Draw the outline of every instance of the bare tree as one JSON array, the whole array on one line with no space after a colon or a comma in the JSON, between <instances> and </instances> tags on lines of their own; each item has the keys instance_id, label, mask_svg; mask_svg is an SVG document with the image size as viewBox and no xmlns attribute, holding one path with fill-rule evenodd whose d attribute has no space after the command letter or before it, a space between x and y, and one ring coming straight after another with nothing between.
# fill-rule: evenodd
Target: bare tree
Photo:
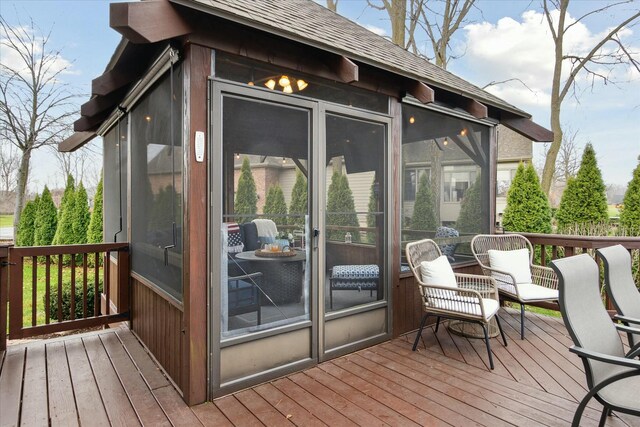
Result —
<instances>
[{"instance_id":1,"label":"bare tree","mask_svg":"<svg viewBox=\"0 0 640 427\"><path fill-rule=\"evenodd\" d=\"M443 9L429 6L432 2L424 2L424 0L412 0L412 3L418 4L422 19L418 21L430 40L436 65L446 69L448 63L451 58L448 53L451 40L454 34L461 26L464 22L469 12L474 5L475 0L441 0L435 3L443 6Z\"/></svg>"},{"instance_id":2,"label":"bare tree","mask_svg":"<svg viewBox=\"0 0 640 427\"><path fill-rule=\"evenodd\" d=\"M69 133L70 117L78 110L72 101L75 95L70 92L69 86L60 81L60 76L68 70L70 63L62 58L60 51L51 49L49 45L51 32L41 37L32 19L27 27L22 25L10 26L4 18L0 17L0 48L3 54L3 59L0 65L0 129L3 133L2 137L19 149L20 161L17 172L16 202L13 227L17 227L23 206L29 174L30 159L33 151L47 145L52 145L61 141L64 135Z\"/></svg>"},{"instance_id":3,"label":"bare tree","mask_svg":"<svg viewBox=\"0 0 640 427\"><path fill-rule=\"evenodd\" d=\"M337 12L337 8L339 0L327 0L327 8L333 11L333 12Z\"/></svg>"},{"instance_id":4,"label":"bare tree","mask_svg":"<svg viewBox=\"0 0 640 427\"><path fill-rule=\"evenodd\" d=\"M85 187L89 190L98 183L101 167L100 155L91 144L89 144L73 152L60 152L54 147L50 148L59 165L59 177L63 183L62 187L66 182L67 176L71 175L76 183L83 182Z\"/></svg>"},{"instance_id":5,"label":"bare tree","mask_svg":"<svg viewBox=\"0 0 640 427\"><path fill-rule=\"evenodd\" d=\"M14 191L16 187L15 178L20 159L18 152L13 145L4 142L0 148L0 192L7 194Z\"/></svg>"},{"instance_id":6,"label":"bare tree","mask_svg":"<svg viewBox=\"0 0 640 427\"><path fill-rule=\"evenodd\" d=\"M379 3L375 0L367 0L368 5L373 8L382 11L386 11L390 19L392 34L391 41L395 44L406 49L405 40L406 27L405 22L407 18L407 0L383 0ZM410 23L409 28L414 28L416 27ZM409 39L413 39L413 34L411 34ZM415 15L410 18L415 19Z\"/></svg>"},{"instance_id":7,"label":"bare tree","mask_svg":"<svg viewBox=\"0 0 640 427\"><path fill-rule=\"evenodd\" d=\"M579 132L577 130L573 132L569 130L564 133L562 143L558 155L555 174L556 178L564 183L568 182L569 178L576 176L580 166L581 158L580 148L576 140Z\"/></svg>"},{"instance_id":8,"label":"bare tree","mask_svg":"<svg viewBox=\"0 0 640 427\"><path fill-rule=\"evenodd\" d=\"M633 66L640 72L639 63L622 43L619 36L621 30L638 20L640 12L636 12L616 25L594 44L586 54L566 53L564 49L564 37L574 26L591 16L604 13L616 7L633 2L632 0L622 1L608 4L600 8L589 11L572 22L567 23L567 16L570 0L543 0L544 13L555 45L555 53L551 97L551 129L554 133L554 139L549 148L545 162L541 183L544 191L549 194L555 172L556 163L563 139L563 132L561 124L561 111L563 102L569 93L576 93L576 77L582 73L587 73L592 82L600 80L606 83L611 81L610 73L614 67L623 64ZM553 11L549 9L549 5L553 6L558 12L556 20L552 15ZM568 65L568 73L563 77L564 65ZM598 70L608 70L603 72Z\"/></svg>"}]
</instances>

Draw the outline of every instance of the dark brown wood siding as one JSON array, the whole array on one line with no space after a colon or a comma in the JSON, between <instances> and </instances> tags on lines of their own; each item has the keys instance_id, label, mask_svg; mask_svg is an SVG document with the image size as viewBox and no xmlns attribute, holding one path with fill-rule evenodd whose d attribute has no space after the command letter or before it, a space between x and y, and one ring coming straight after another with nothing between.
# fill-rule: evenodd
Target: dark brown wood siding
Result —
<instances>
[{"instance_id":1,"label":"dark brown wood siding","mask_svg":"<svg viewBox=\"0 0 640 427\"><path fill-rule=\"evenodd\" d=\"M148 286L131 277L131 317L132 329L153 356L180 389L185 390L182 381L182 351L184 343L184 336L182 332L183 312L178 306L171 303Z\"/></svg>"}]
</instances>

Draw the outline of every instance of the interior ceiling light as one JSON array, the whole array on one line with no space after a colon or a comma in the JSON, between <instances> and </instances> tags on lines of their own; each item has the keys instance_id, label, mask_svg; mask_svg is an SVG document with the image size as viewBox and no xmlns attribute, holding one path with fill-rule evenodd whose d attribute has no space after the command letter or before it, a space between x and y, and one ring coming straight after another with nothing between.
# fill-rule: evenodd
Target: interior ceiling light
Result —
<instances>
[{"instance_id":1,"label":"interior ceiling light","mask_svg":"<svg viewBox=\"0 0 640 427\"><path fill-rule=\"evenodd\" d=\"M302 79L298 79L285 75L276 76L268 77L265 79L261 79L255 82L253 80L247 83L248 85L253 86L257 83L264 81L264 85L271 90L276 90L276 86L282 87L282 92L289 94L301 91L305 89L309 86L309 83Z\"/></svg>"},{"instance_id":2,"label":"interior ceiling light","mask_svg":"<svg viewBox=\"0 0 640 427\"><path fill-rule=\"evenodd\" d=\"M411 124L415 123L415 117L413 116L412 115L409 119L409 123Z\"/></svg>"},{"instance_id":3,"label":"interior ceiling light","mask_svg":"<svg viewBox=\"0 0 640 427\"><path fill-rule=\"evenodd\" d=\"M466 136L468 131L467 130L466 128L463 128L460 133L460 136Z\"/></svg>"},{"instance_id":4,"label":"interior ceiling light","mask_svg":"<svg viewBox=\"0 0 640 427\"><path fill-rule=\"evenodd\" d=\"M288 76L284 75L282 75L279 80L278 83L281 87L285 88L291 84L289 79Z\"/></svg>"},{"instance_id":5,"label":"interior ceiling light","mask_svg":"<svg viewBox=\"0 0 640 427\"><path fill-rule=\"evenodd\" d=\"M254 82L253 81L249 81L247 84L250 86L254 86Z\"/></svg>"},{"instance_id":6,"label":"interior ceiling light","mask_svg":"<svg viewBox=\"0 0 640 427\"><path fill-rule=\"evenodd\" d=\"M443 144L443 145L447 146L445 145L448 145L448 140L449 139L445 138Z\"/></svg>"}]
</instances>

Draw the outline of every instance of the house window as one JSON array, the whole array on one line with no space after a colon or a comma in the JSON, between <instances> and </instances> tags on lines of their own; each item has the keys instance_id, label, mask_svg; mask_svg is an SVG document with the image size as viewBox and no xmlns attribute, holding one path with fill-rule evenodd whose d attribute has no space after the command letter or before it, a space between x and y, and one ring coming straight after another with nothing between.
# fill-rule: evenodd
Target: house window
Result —
<instances>
[{"instance_id":1,"label":"house window","mask_svg":"<svg viewBox=\"0 0 640 427\"><path fill-rule=\"evenodd\" d=\"M508 191L515 176L517 168L503 169L499 167L497 171L496 196L499 197L507 197Z\"/></svg>"},{"instance_id":2,"label":"house window","mask_svg":"<svg viewBox=\"0 0 640 427\"><path fill-rule=\"evenodd\" d=\"M427 178L430 179L430 169L426 168L406 168L404 175L404 188L403 186L404 200L407 201L415 201L416 194L418 189L419 180L423 174L426 174Z\"/></svg>"},{"instance_id":3,"label":"house window","mask_svg":"<svg viewBox=\"0 0 640 427\"><path fill-rule=\"evenodd\" d=\"M127 135L128 117L125 116L103 137L103 148L104 170L109 172L104 174L104 204L104 232L103 241L108 242L128 242L127 231L127 172L128 140Z\"/></svg>"},{"instance_id":4,"label":"house window","mask_svg":"<svg viewBox=\"0 0 640 427\"><path fill-rule=\"evenodd\" d=\"M443 194L444 202L454 202L458 203L462 201L468 189L475 181L475 171L465 171L464 167L451 166L443 168L445 169L444 178L444 190Z\"/></svg>"},{"instance_id":5,"label":"house window","mask_svg":"<svg viewBox=\"0 0 640 427\"><path fill-rule=\"evenodd\" d=\"M131 209L131 231L132 271L146 281L160 288L178 301L182 301L182 237L183 197L182 84L182 67L174 65L172 86L169 72L156 84L133 109L130 114L131 126L131 160L132 164Z\"/></svg>"}]
</instances>

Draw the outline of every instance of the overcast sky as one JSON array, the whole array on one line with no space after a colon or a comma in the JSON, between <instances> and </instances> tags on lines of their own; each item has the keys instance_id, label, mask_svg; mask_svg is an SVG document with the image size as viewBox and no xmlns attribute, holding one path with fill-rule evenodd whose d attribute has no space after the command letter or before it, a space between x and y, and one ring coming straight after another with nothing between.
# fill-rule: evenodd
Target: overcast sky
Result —
<instances>
[{"instance_id":1,"label":"overcast sky","mask_svg":"<svg viewBox=\"0 0 640 427\"><path fill-rule=\"evenodd\" d=\"M517 78L525 82L528 88L517 82L489 87L489 91L532 114L537 123L549 128L549 106L553 53L553 45L538 1L478 0L469 22L455 36L452 46L452 55L460 57L450 62L448 69L481 87L491 82ZM565 100L561 119L565 127L578 132L577 141L582 146L588 142L593 143L606 184L625 185L630 180L640 154L640 75L636 70L619 68L614 77L623 83L606 85L581 78L578 86L579 96ZM109 27L109 2L98 0L55 1L27 0L13 2L4 0L0 4L0 14L13 25L20 19L24 25L31 18L43 32L51 31L51 47L61 49L64 60L71 62L70 71L63 77L87 95L78 102L84 103L89 97L91 80L102 73L120 38L119 34ZM630 15L640 7L637 1L610 12L596 15L573 27L567 35L565 46L570 52L583 52L608 28ZM339 13L384 36L391 35L387 13L368 8L366 0L340 0L338 6ZM42 151L32 158L33 185L40 190L45 183L63 182L55 174L57 166L49 153ZM622 38L640 60L640 23L635 27L624 31ZM570 7L570 16L577 17L607 2L574 0ZM542 145L536 144L536 162L542 164ZM3 53L1 60L8 60Z\"/></svg>"}]
</instances>

